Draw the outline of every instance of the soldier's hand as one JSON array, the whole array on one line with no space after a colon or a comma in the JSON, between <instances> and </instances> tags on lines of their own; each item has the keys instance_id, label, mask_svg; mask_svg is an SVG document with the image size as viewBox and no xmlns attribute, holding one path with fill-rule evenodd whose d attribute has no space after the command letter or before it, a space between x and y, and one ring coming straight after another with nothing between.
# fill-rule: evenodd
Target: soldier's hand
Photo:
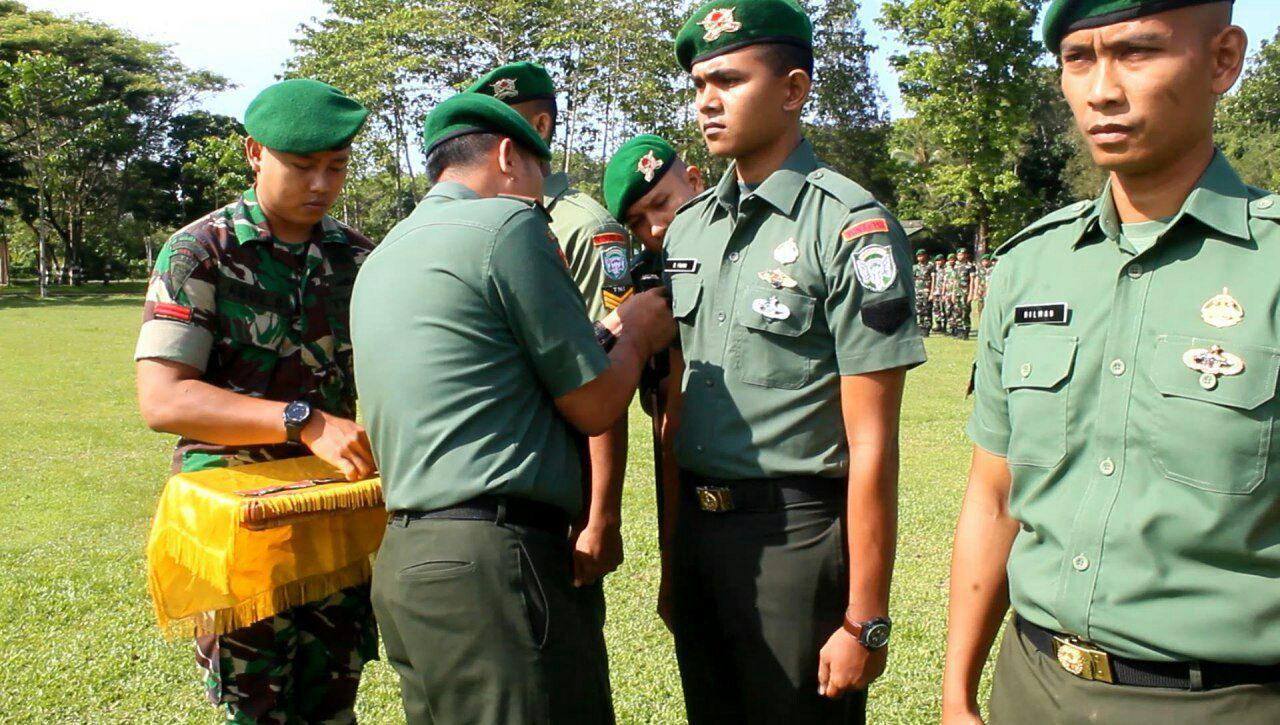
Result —
<instances>
[{"instance_id":1,"label":"soldier's hand","mask_svg":"<svg viewBox=\"0 0 1280 725\"><path fill-rule=\"evenodd\" d=\"M371 477L377 471L366 430L355 422L316 410L301 432L301 441L318 457L337 468L350 482Z\"/></svg>"},{"instance_id":2,"label":"soldier's hand","mask_svg":"<svg viewBox=\"0 0 1280 725\"><path fill-rule=\"evenodd\" d=\"M612 522L601 523L589 521L585 527L575 535L573 545L574 586L579 587L593 584L619 567L624 559L623 544L619 524Z\"/></svg>"},{"instance_id":3,"label":"soldier's hand","mask_svg":"<svg viewBox=\"0 0 1280 725\"><path fill-rule=\"evenodd\" d=\"M667 348L677 335L677 328L672 314L669 291L664 287L650 290L632 297L616 309L621 326L620 336L629 336L647 346L649 350L647 357Z\"/></svg>"},{"instance_id":4,"label":"soldier's hand","mask_svg":"<svg viewBox=\"0 0 1280 725\"><path fill-rule=\"evenodd\" d=\"M818 677L820 695L833 699L839 699L850 691L866 689L884 671L887 661L887 647L872 651L866 648L841 627L833 633L821 650Z\"/></svg>"}]
</instances>

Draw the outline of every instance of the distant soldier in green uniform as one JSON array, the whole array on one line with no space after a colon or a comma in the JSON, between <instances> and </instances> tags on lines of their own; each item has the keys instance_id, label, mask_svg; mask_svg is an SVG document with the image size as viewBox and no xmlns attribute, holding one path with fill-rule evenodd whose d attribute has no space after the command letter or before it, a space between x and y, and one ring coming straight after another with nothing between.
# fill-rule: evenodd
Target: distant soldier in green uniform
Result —
<instances>
[{"instance_id":1,"label":"distant soldier in green uniform","mask_svg":"<svg viewBox=\"0 0 1280 725\"><path fill-rule=\"evenodd\" d=\"M631 263L632 285L637 290L646 289L662 282L662 245L665 234L680 207L705 189L700 169L683 161L668 141L654 134L642 134L623 143L609 160L605 171L602 191L609 214L622 221L643 247ZM654 456L659 506L659 520L665 507L661 494L664 471L672 470L672 464L664 464L660 443L665 409L664 384L669 372L669 356L663 351L650 360L640 383L641 405L653 419Z\"/></svg>"},{"instance_id":2,"label":"distant soldier in green uniform","mask_svg":"<svg viewBox=\"0 0 1280 725\"><path fill-rule=\"evenodd\" d=\"M957 283L956 268L957 256L954 252L947 255L943 273L942 289L943 319L942 327L944 332L949 336L955 336L955 320L954 316L955 304L955 291Z\"/></svg>"},{"instance_id":3,"label":"distant soldier in green uniform","mask_svg":"<svg viewBox=\"0 0 1280 725\"><path fill-rule=\"evenodd\" d=\"M546 177L541 202L550 218L550 228L561 248L585 304L589 320L600 321L634 293L630 272L630 250L626 230L589 195L571 187L567 173L554 173ZM576 522L574 552L575 582L582 587L581 594L595 611L602 652L606 607L602 578L622 564L624 556L621 529L621 502L628 448L628 426L624 415L613 429L591 439L589 445L591 491L582 521ZM519 61L496 68L472 83L467 92L489 95L509 105L530 123L549 148L554 138L558 117L555 83L542 65ZM601 677L607 677L607 660L594 665ZM615 318L601 323L616 327Z\"/></svg>"},{"instance_id":4,"label":"distant soldier in green uniform","mask_svg":"<svg viewBox=\"0 0 1280 725\"><path fill-rule=\"evenodd\" d=\"M977 688L988 651L1009 606L1014 610L995 667L989 717L993 723L1227 723L1242 725L1280 722L1280 471L1277 318L1280 295L1280 196L1245 185L1213 143L1214 108L1239 77L1246 51L1246 33L1231 24L1231 3L1056 0L1046 12L1043 36L1061 64L1061 87L1095 162L1110 173L1099 199L1070 205L1032 224L1003 245L979 333L975 408L967 430L977 447L955 540L943 704L946 723L978 723Z\"/></svg>"},{"instance_id":5,"label":"distant soldier in green uniform","mask_svg":"<svg viewBox=\"0 0 1280 725\"><path fill-rule=\"evenodd\" d=\"M917 324L921 331L923 336L929 336L932 327L931 310L931 293L933 274L933 269L928 260L927 251L921 250L916 253L916 263L913 268L913 277L915 289L915 304L917 319Z\"/></svg>"},{"instance_id":6,"label":"distant soldier in green uniform","mask_svg":"<svg viewBox=\"0 0 1280 725\"><path fill-rule=\"evenodd\" d=\"M901 225L865 189L819 162L800 128L813 77L812 24L801 8L789 0L716 0L697 9L676 36L676 58L692 75L698 122L712 154L734 160L718 185L684 205L665 236L666 264L683 349L673 351L669 394L678 476L671 479L660 609L669 612L690 723L846 723L864 719L865 689L885 668L889 630L888 597L896 536L897 427L905 370L926 359L914 318L910 251Z\"/></svg>"},{"instance_id":7,"label":"distant soldier in green uniform","mask_svg":"<svg viewBox=\"0 0 1280 725\"><path fill-rule=\"evenodd\" d=\"M952 313L951 326L955 337L967 340L970 332L972 306L976 276L976 267L969 258L969 250L963 247L957 252L957 259L953 269L954 285L951 291L952 302L951 315Z\"/></svg>"},{"instance_id":8,"label":"distant soldier in green uniform","mask_svg":"<svg viewBox=\"0 0 1280 725\"><path fill-rule=\"evenodd\" d=\"M245 112L246 154L255 176L254 186L233 203L198 220L173 235L159 253L147 293L143 322L136 350L138 396L142 415L153 430L179 434L172 471L192 471L315 454L354 480L371 476L375 469L365 430L355 422L355 392L347 312L356 270L374 246L369 240L326 214L343 188L353 140L367 117L366 109L330 85L296 78L262 90ZM197 655L211 703L224 707L227 723L355 722L354 705L362 666L378 654L367 583L224 635L198 637Z\"/></svg>"},{"instance_id":9,"label":"distant soldier in green uniform","mask_svg":"<svg viewBox=\"0 0 1280 725\"><path fill-rule=\"evenodd\" d=\"M945 301L943 296L946 276L945 255L939 254L933 257L932 261L933 267L931 279L930 298L931 319L934 331L945 331Z\"/></svg>"},{"instance_id":10,"label":"distant soldier in green uniform","mask_svg":"<svg viewBox=\"0 0 1280 725\"><path fill-rule=\"evenodd\" d=\"M373 598L389 660L399 675L405 715L409 723L608 723L614 721L607 677L599 678L593 664L605 660L595 615L575 590L570 525L585 501L578 436L606 431L626 412L646 360L673 339L674 325L662 290L636 296L617 310L623 328L608 354L599 343L542 208L543 167L552 155L545 142L519 114L490 96L464 92L435 107L424 130L430 192L414 212L392 230L360 272L351 303L356 378L391 517L374 567Z\"/></svg>"}]
</instances>

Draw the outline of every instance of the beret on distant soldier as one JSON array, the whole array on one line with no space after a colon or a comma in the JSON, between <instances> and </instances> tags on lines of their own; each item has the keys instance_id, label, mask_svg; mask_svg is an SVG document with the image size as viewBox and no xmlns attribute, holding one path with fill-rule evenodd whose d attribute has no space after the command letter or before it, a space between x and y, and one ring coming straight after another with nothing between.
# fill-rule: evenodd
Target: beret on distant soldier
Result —
<instances>
[{"instance_id":1,"label":"beret on distant soldier","mask_svg":"<svg viewBox=\"0 0 1280 725\"><path fill-rule=\"evenodd\" d=\"M945 261L945 257L941 254L936 254L932 259L932 261Z\"/></svg>"},{"instance_id":2,"label":"beret on distant soldier","mask_svg":"<svg viewBox=\"0 0 1280 725\"><path fill-rule=\"evenodd\" d=\"M361 104L330 85L311 79L291 79L270 86L259 93L246 109L244 126L248 134L265 147L283 152L303 155L348 147L363 126L369 113Z\"/></svg>"},{"instance_id":3,"label":"beret on distant soldier","mask_svg":"<svg viewBox=\"0 0 1280 725\"><path fill-rule=\"evenodd\" d=\"M1046 12L1043 28L1044 43L1052 53L1059 54L1062 39L1071 32L1125 22L1153 14L1186 7L1222 1L1218 0L1054 0Z\"/></svg>"},{"instance_id":4,"label":"beret on distant soldier","mask_svg":"<svg viewBox=\"0 0 1280 725\"><path fill-rule=\"evenodd\" d=\"M603 194L607 209L614 218L621 220L629 207L655 187L670 169L677 155L675 149L661 137L651 134L643 134L631 139L620 146L608 163L603 177Z\"/></svg>"},{"instance_id":5,"label":"beret on distant soldier","mask_svg":"<svg viewBox=\"0 0 1280 725\"><path fill-rule=\"evenodd\" d=\"M949 261L953 261L957 259L957 255L954 253L949 253L946 258Z\"/></svg>"},{"instance_id":6,"label":"beret on distant soldier","mask_svg":"<svg viewBox=\"0 0 1280 725\"><path fill-rule=\"evenodd\" d=\"M812 24L805 10L792 0L713 0L698 8L678 32L675 43L675 51L679 65L687 71L696 63L755 44L776 43L787 44L812 49L813 35Z\"/></svg>"},{"instance_id":7,"label":"beret on distant soldier","mask_svg":"<svg viewBox=\"0 0 1280 725\"><path fill-rule=\"evenodd\" d=\"M437 105L427 117L424 127L424 140L428 156L442 143L468 134L489 133L509 137L518 144L543 159L550 161L552 154L546 143L523 117L504 103L490 96L476 93L459 93Z\"/></svg>"},{"instance_id":8,"label":"beret on distant soldier","mask_svg":"<svg viewBox=\"0 0 1280 725\"><path fill-rule=\"evenodd\" d=\"M466 92L488 95L510 104L542 99L554 99L556 95L555 85L550 75L543 66L530 62L518 62L501 66L482 76L469 87Z\"/></svg>"}]
</instances>

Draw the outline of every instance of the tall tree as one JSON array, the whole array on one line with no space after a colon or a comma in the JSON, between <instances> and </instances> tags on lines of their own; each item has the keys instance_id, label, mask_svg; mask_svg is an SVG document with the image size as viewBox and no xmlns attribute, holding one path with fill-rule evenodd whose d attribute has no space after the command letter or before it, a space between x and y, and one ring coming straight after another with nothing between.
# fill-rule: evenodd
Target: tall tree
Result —
<instances>
[{"instance_id":1,"label":"tall tree","mask_svg":"<svg viewBox=\"0 0 1280 725\"><path fill-rule=\"evenodd\" d=\"M926 139L930 149L927 162L918 167L912 185L899 188L904 214L923 218L930 227L972 227L975 250L983 253L994 235L1014 232L1033 204L1019 178L1017 166L1033 128L1031 103L1041 78L1035 65L1042 48L1032 36L1039 4L1036 0L886 0L880 22L909 49L891 60L900 75L899 84L907 109L919 120L913 131Z\"/></svg>"}]
</instances>

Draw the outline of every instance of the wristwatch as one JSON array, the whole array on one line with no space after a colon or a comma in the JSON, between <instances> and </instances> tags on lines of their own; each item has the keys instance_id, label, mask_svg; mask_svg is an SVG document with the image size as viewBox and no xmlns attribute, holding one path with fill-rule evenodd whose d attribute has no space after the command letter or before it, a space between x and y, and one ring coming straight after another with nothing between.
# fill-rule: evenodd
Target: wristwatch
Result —
<instances>
[{"instance_id":1,"label":"wristwatch","mask_svg":"<svg viewBox=\"0 0 1280 725\"><path fill-rule=\"evenodd\" d=\"M287 404L283 412L283 419L288 441L294 443L301 442L301 432L313 414L313 408L309 403L303 400L296 400Z\"/></svg>"},{"instance_id":2,"label":"wristwatch","mask_svg":"<svg viewBox=\"0 0 1280 725\"><path fill-rule=\"evenodd\" d=\"M601 321L595 321L593 327L597 342L606 353L610 352L616 343L617 339L613 332L606 327Z\"/></svg>"},{"instance_id":3,"label":"wristwatch","mask_svg":"<svg viewBox=\"0 0 1280 725\"><path fill-rule=\"evenodd\" d=\"M846 612L844 618L843 629L852 635L866 648L874 651L887 646L891 633L892 623L889 617L880 617L868 620L860 623L852 621Z\"/></svg>"}]
</instances>

